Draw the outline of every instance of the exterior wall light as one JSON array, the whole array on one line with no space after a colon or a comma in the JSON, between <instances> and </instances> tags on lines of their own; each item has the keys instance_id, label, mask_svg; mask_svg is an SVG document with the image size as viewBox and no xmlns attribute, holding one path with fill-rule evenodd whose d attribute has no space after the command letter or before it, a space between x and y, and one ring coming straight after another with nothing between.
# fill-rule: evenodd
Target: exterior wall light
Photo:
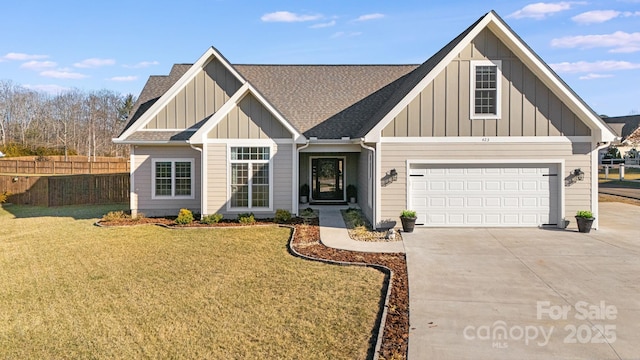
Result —
<instances>
[{"instance_id":1,"label":"exterior wall light","mask_svg":"<svg viewBox=\"0 0 640 360\"><path fill-rule=\"evenodd\" d=\"M395 181L397 181L397 178L398 174L395 168L385 173L385 175L381 180L381 185L384 187L390 184Z\"/></svg>"},{"instance_id":2,"label":"exterior wall light","mask_svg":"<svg viewBox=\"0 0 640 360\"><path fill-rule=\"evenodd\" d=\"M577 179L577 180L582 181L584 180L584 175L585 175L583 171L579 168L573 171L573 175L578 178Z\"/></svg>"},{"instance_id":3,"label":"exterior wall light","mask_svg":"<svg viewBox=\"0 0 640 360\"><path fill-rule=\"evenodd\" d=\"M393 169L391 169L389 173L390 177L391 177L392 181L397 181L397 178L398 174L395 168Z\"/></svg>"}]
</instances>

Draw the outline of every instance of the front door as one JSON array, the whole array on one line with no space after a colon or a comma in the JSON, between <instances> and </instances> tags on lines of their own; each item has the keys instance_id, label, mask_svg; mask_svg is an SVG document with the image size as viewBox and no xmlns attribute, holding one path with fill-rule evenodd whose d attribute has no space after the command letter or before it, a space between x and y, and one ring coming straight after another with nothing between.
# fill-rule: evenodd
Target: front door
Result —
<instances>
[{"instance_id":1,"label":"front door","mask_svg":"<svg viewBox=\"0 0 640 360\"><path fill-rule=\"evenodd\" d=\"M344 166L344 159L340 158L312 158L312 200L317 201L345 201L344 188L344 180L343 176Z\"/></svg>"}]
</instances>

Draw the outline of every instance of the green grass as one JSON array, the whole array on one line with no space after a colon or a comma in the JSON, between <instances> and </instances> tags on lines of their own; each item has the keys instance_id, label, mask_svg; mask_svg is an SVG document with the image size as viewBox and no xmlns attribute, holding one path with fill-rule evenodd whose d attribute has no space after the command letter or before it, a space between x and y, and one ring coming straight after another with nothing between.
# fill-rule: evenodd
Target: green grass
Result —
<instances>
[{"instance_id":1,"label":"green grass","mask_svg":"<svg viewBox=\"0 0 640 360\"><path fill-rule=\"evenodd\" d=\"M293 257L286 251L289 229L276 227L208 229L171 230L149 225L117 228L100 228L92 225L95 220L115 207L69 207L48 209L13 205L0 210L0 358L281 358L322 358L343 359L366 358L379 307L383 275L373 269L325 265Z\"/></svg>"},{"instance_id":2,"label":"green grass","mask_svg":"<svg viewBox=\"0 0 640 360\"><path fill-rule=\"evenodd\" d=\"M599 177L600 181L615 180L619 180L619 169L616 165L616 167L609 167L609 178L605 180L605 173L602 167L599 172ZM625 167L625 180L640 180L640 168L635 168Z\"/></svg>"}]
</instances>

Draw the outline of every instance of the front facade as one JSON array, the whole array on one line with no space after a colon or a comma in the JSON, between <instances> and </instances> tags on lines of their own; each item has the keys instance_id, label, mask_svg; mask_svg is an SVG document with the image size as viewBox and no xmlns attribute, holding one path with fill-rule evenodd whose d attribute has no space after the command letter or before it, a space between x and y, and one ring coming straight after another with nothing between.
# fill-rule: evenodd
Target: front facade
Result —
<instances>
[{"instance_id":1,"label":"front facade","mask_svg":"<svg viewBox=\"0 0 640 360\"><path fill-rule=\"evenodd\" d=\"M232 65L212 47L194 65L176 65L168 76L150 78L123 133L114 142L131 144L131 210L148 216L176 214L183 207L204 215L218 213L231 217L250 211L258 217L272 217L277 208L299 213L301 194L314 204L345 203L354 189L357 204L376 227L392 226L403 209L417 210L419 226L564 226L564 219L571 219L577 210L591 210L597 214L597 151L616 138L603 121L526 46L496 14L490 11L422 65L348 65L342 66Z\"/></svg>"}]
</instances>

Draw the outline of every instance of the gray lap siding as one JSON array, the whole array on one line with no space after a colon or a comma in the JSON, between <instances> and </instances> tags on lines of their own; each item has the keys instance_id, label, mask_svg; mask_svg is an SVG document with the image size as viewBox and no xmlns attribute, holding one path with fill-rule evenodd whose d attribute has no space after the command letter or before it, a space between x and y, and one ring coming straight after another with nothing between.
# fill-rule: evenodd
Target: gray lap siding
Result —
<instances>
[{"instance_id":1,"label":"gray lap siding","mask_svg":"<svg viewBox=\"0 0 640 360\"><path fill-rule=\"evenodd\" d=\"M198 214L201 210L201 194L200 190L201 186L201 153L187 146L141 146L139 145L134 148L133 162L131 165L133 182L131 191L135 194L132 198L131 208L132 212L142 213L146 216L169 216L178 214L179 209L183 208L187 208ZM152 167L153 159L175 159L194 160L193 178L193 199L153 199L153 181L152 177L153 171Z\"/></svg>"}]
</instances>

